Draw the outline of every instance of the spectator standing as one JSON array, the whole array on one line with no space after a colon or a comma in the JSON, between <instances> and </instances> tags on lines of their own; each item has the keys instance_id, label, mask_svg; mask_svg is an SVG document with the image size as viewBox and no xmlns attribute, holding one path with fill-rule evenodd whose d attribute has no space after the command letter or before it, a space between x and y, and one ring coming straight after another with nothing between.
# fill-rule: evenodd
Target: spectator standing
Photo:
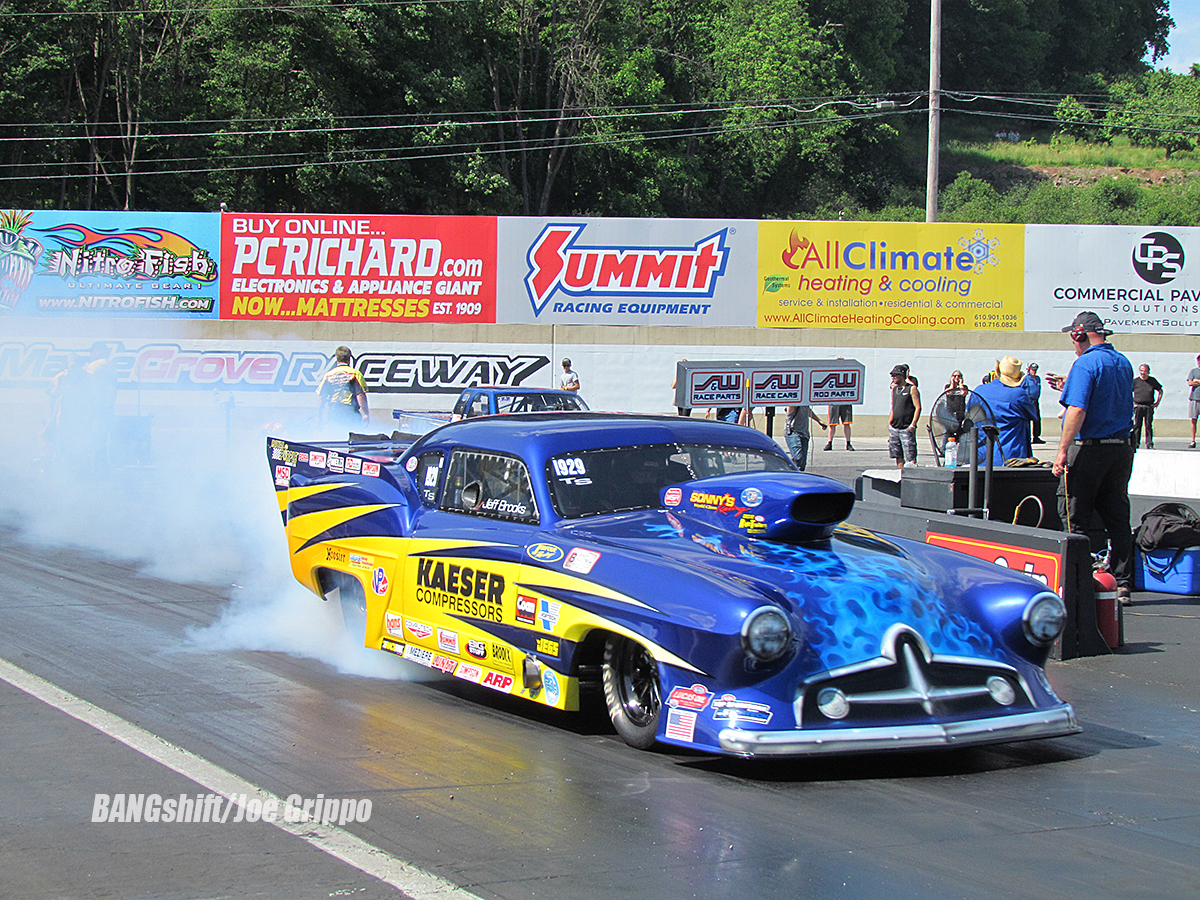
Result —
<instances>
[{"instance_id":1,"label":"spectator standing","mask_svg":"<svg viewBox=\"0 0 1200 900\"><path fill-rule=\"evenodd\" d=\"M1025 386L1029 392L1035 408L1037 412L1032 421L1032 432L1031 445L1046 443L1041 437L1041 422L1040 399L1042 387L1041 380L1038 374L1039 366L1036 362L1030 362L1026 369Z\"/></svg>"},{"instance_id":2,"label":"spectator standing","mask_svg":"<svg viewBox=\"0 0 1200 900\"><path fill-rule=\"evenodd\" d=\"M1110 543L1109 568L1118 584L1117 594L1123 606L1130 603L1133 568L1128 487L1134 455L1128 437L1132 427L1133 402L1132 393L1133 370L1129 360L1105 340L1112 333L1094 312L1080 312L1064 331L1070 333L1077 358L1066 376L1048 374L1047 380L1051 387L1062 392L1060 402L1064 409L1062 432L1052 471L1061 478L1058 490L1059 514L1072 533L1086 533L1094 513L1099 515Z\"/></svg>"},{"instance_id":3,"label":"spectator standing","mask_svg":"<svg viewBox=\"0 0 1200 900\"><path fill-rule=\"evenodd\" d=\"M1009 459L1022 459L1031 457L1030 421L1038 415L1038 409L1025 382L1028 376L1022 372L1021 361L1011 356L1007 356L998 362L995 377L975 390L975 395L986 402L998 431L998 437L993 449L992 460L993 466L1001 466ZM986 440L979 434L977 441L977 459L982 463L986 461Z\"/></svg>"},{"instance_id":4,"label":"spectator standing","mask_svg":"<svg viewBox=\"0 0 1200 900\"><path fill-rule=\"evenodd\" d=\"M906 463L915 464L917 459L916 428L921 412L921 403L918 387L909 379L909 367L900 363L891 369L891 411L888 424L889 444L889 457L897 460L897 467L902 468Z\"/></svg>"},{"instance_id":5,"label":"spectator standing","mask_svg":"<svg viewBox=\"0 0 1200 900\"><path fill-rule=\"evenodd\" d=\"M1189 373L1187 382L1190 387L1189 400L1189 415L1191 423L1191 441L1189 445L1190 450L1196 448L1197 419L1200 418L1200 355L1197 355L1197 365Z\"/></svg>"},{"instance_id":6,"label":"spectator standing","mask_svg":"<svg viewBox=\"0 0 1200 900\"><path fill-rule=\"evenodd\" d=\"M809 420L815 421L819 427L823 429L824 425L808 405L798 405L786 407L785 440L790 454L797 467L802 471L806 470L808 451L811 436L810 431Z\"/></svg>"},{"instance_id":7,"label":"spectator standing","mask_svg":"<svg viewBox=\"0 0 1200 900\"><path fill-rule=\"evenodd\" d=\"M852 451L855 449L852 445L851 441L852 405L847 404L843 405L828 405L828 421L829 437L828 442L823 449L830 452L833 448L833 441L836 436L836 428L838 424L842 424L846 445L846 450Z\"/></svg>"},{"instance_id":8,"label":"spectator standing","mask_svg":"<svg viewBox=\"0 0 1200 900\"><path fill-rule=\"evenodd\" d=\"M335 349L335 365L322 376L317 388L320 405L319 412L319 421L333 422L348 427L355 425L360 421L369 426L370 416L363 376L353 365L353 358L349 347L341 346Z\"/></svg>"},{"instance_id":9,"label":"spectator standing","mask_svg":"<svg viewBox=\"0 0 1200 900\"><path fill-rule=\"evenodd\" d=\"M559 379L559 389L576 392L580 390L580 381L578 375L571 369L572 361L568 358L564 358L561 363L563 371Z\"/></svg>"},{"instance_id":10,"label":"spectator standing","mask_svg":"<svg viewBox=\"0 0 1200 900\"><path fill-rule=\"evenodd\" d=\"M1138 368L1138 376L1132 380L1134 409L1133 428L1131 435L1131 445L1136 448L1141 444L1143 427L1145 431L1145 447L1153 450L1153 421L1154 411L1161 402L1164 391L1161 383L1150 374L1149 364L1141 364Z\"/></svg>"}]
</instances>

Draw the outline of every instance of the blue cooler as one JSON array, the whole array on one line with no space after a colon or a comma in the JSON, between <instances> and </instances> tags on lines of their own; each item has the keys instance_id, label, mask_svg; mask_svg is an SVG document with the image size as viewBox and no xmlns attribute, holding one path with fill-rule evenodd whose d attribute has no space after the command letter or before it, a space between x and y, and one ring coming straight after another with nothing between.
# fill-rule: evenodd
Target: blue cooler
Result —
<instances>
[{"instance_id":1,"label":"blue cooler","mask_svg":"<svg viewBox=\"0 0 1200 900\"><path fill-rule=\"evenodd\" d=\"M1134 583L1135 589L1182 595L1200 595L1200 546L1180 550L1168 549L1148 551L1135 547L1135 562Z\"/></svg>"}]
</instances>

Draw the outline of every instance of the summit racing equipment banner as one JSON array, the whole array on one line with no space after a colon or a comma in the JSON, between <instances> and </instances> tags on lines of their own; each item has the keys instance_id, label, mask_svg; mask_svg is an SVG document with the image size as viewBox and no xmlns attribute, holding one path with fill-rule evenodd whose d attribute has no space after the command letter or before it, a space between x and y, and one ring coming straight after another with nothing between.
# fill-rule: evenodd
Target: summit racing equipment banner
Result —
<instances>
[{"instance_id":1,"label":"summit racing equipment banner","mask_svg":"<svg viewBox=\"0 0 1200 900\"><path fill-rule=\"evenodd\" d=\"M754 280L758 222L747 220L579 219L500 218L498 225L498 321L509 323L566 324L753 326L753 312L747 290Z\"/></svg>"},{"instance_id":2,"label":"summit racing equipment banner","mask_svg":"<svg viewBox=\"0 0 1200 900\"><path fill-rule=\"evenodd\" d=\"M1041 331L1057 331L1069 324L1079 311L1090 310L1099 315L1110 329L1122 333L1197 334L1200 326L1200 229L1187 227L1026 225L1028 268L1024 286L1028 328Z\"/></svg>"},{"instance_id":3,"label":"summit racing equipment banner","mask_svg":"<svg viewBox=\"0 0 1200 900\"><path fill-rule=\"evenodd\" d=\"M8 210L0 213L0 315L71 317L126 317L217 318L218 215L205 213L80 212Z\"/></svg>"},{"instance_id":4,"label":"summit racing equipment banner","mask_svg":"<svg viewBox=\"0 0 1200 900\"><path fill-rule=\"evenodd\" d=\"M474 323L495 323L496 271L496 220L491 217L224 214L221 221L222 247L221 312L222 319Z\"/></svg>"},{"instance_id":5,"label":"summit racing equipment banner","mask_svg":"<svg viewBox=\"0 0 1200 900\"><path fill-rule=\"evenodd\" d=\"M759 222L758 299L757 325L767 327L930 330L1023 330L1024 226L962 223L786 222Z\"/></svg>"}]
</instances>

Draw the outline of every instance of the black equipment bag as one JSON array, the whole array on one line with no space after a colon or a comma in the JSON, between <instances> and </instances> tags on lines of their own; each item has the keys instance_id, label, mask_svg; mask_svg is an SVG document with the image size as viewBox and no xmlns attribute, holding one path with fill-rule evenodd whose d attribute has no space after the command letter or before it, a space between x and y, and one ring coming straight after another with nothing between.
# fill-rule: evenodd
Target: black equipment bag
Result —
<instances>
[{"instance_id":1,"label":"black equipment bag","mask_svg":"<svg viewBox=\"0 0 1200 900\"><path fill-rule=\"evenodd\" d=\"M1179 549L1200 546L1200 514L1187 505L1176 502L1167 502L1158 505L1145 514L1134 533L1134 543L1145 552L1166 549Z\"/></svg>"}]
</instances>

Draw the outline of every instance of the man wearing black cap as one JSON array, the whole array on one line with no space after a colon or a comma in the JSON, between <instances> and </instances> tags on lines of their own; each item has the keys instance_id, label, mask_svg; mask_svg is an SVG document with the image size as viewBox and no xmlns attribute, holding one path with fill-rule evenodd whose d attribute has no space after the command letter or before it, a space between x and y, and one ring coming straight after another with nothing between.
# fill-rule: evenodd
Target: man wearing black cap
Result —
<instances>
[{"instance_id":1,"label":"man wearing black cap","mask_svg":"<svg viewBox=\"0 0 1200 900\"><path fill-rule=\"evenodd\" d=\"M1058 491L1059 513L1072 532L1085 533L1094 512L1101 518L1110 544L1109 567L1118 585L1118 595L1123 605L1129 604L1133 571L1133 548L1128 491L1134 452L1129 442L1133 413L1132 391L1133 369L1129 360L1104 339L1112 333L1093 311L1078 313L1071 325L1061 330L1071 333L1077 358L1067 376L1047 375L1051 387L1062 392L1060 403L1065 409L1059 446L1052 469L1061 479Z\"/></svg>"},{"instance_id":2,"label":"man wearing black cap","mask_svg":"<svg viewBox=\"0 0 1200 900\"><path fill-rule=\"evenodd\" d=\"M889 445L889 456L896 460L897 466L902 469L906 462L914 465L917 459L916 428L921 414L921 402L919 392L914 382L910 377L908 365L898 363L890 372L892 381L891 412L888 423Z\"/></svg>"}]
</instances>

